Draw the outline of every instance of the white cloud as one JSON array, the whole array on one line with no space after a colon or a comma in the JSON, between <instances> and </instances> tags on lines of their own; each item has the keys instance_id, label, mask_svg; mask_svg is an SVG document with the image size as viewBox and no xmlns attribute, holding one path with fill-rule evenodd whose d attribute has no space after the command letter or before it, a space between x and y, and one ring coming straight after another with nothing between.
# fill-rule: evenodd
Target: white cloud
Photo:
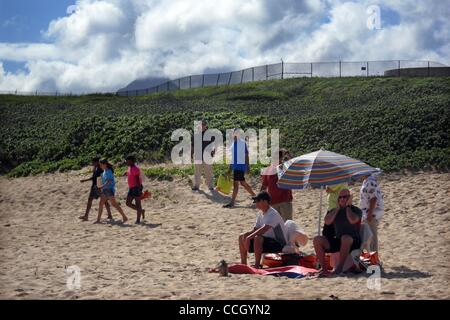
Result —
<instances>
[{"instance_id":1,"label":"white cloud","mask_svg":"<svg viewBox=\"0 0 450 320\"><path fill-rule=\"evenodd\" d=\"M381 30L369 30L366 26L367 17L366 8L374 2L369 1L309 0L245 0L151 0L78 0L76 12L50 22L44 35L48 43L0 43L0 61L11 61L24 62L27 69L11 73L0 67L0 90L19 90L28 91L41 90L82 92L103 91L113 91L138 78L149 76L166 76L172 78L185 75L202 73L206 70L233 70L278 61L282 56L285 61L299 62L339 60L422 59L450 63L450 38L449 6L443 1L411 1L389 0L379 1L380 8L396 12L400 18L400 23L383 25Z\"/></svg>"}]
</instances>

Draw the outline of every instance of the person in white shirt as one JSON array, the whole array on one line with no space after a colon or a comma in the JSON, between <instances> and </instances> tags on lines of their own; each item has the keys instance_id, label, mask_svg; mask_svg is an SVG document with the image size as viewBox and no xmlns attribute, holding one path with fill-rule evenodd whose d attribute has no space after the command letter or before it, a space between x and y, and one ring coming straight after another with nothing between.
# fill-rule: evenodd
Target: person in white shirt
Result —
<instances>
[{"instance_id":1,"label":"person in white shirt","mask_svg":"<svg viewBox=\"0 0 450 320\"><path fill-rule=\"evenodd\" d=\"M261 268L261 259L262 253L280 253L287 242L287 234L284 220L278 212L270 206L271 197L268 192L264 191L252 198L256 206L260 211L257 216L256 223L253 230L240 235L239 238L239 245L242 264L247 264L247 258L248 252L255 254L255 268Z\"/></svg>"},{"instance_id":2,"label":"person in white shirt","mask_svg":"<svg viewBox=\"0 0 450 320\"><path fill-rule=\"evenodd\" d=\"M378 251L378 237L377 233L378 225L379 221L383 215L384 211L384 203L383 196L378 183L375 175L374 174L370 175L366 175L362 177L363 181L360 191L360 204L359 206L363 213L362 221L367 224L370 228L372 232L372 237L367 249L370 251Z\"/></svg>"}]
</instances>

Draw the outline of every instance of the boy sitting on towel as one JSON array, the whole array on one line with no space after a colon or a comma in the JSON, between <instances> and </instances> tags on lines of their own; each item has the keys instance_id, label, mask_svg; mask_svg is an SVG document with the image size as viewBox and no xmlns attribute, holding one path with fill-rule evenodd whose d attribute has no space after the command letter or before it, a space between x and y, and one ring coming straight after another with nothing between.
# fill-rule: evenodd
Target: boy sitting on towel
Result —
<instances>
[{"instance_id":1,"label":"boy sitting on towel","mask_svg":"<svg viewBox=\"0 0 450 320\"><path fill-rule=\"evenodd\" d=\"M256 208L260 210L257 217L254 229L239 236L239 245L242 264L247 264L247 253L250 252L255 254L255 268L261 268L261 259L262 253L280 253L287 242L286 230L284 220L276 210L270 206L271 197L268 192L263 191L253 198Z\"/></svg>"}]
</instances>

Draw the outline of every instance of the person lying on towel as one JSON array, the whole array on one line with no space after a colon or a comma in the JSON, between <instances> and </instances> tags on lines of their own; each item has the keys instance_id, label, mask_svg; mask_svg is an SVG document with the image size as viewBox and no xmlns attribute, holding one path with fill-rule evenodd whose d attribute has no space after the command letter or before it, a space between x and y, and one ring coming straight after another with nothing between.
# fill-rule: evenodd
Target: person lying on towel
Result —
<instances>
[{"instance_id":1,"label":"person lying on towel","mask_svg":"<svg viewBox=\"0 0 450 320\"><path fill-rule=\"evenodd\" d=\"M329 274L325 261L325 253L328 252L330 253L339 252L339 262L333 273L338 274L342 273L344 264L351 251L355 249L360 249L361 244L360 233L360 224L362 215L362 211L357 207L352 205L352 198L348 189L344 189L340 191L338 199L338 207L328 211L324 219L325 225L334 227L334 234L330 236L324 232L324 235L315 237L313 242L317 258L323 270L319 270L321 274Z\"/></svg>"},{"instance_id":2,"label":"person lying on towel","mask_svg":"<svg viewBox=\"0 0 450 320\"><path fill-rule=\"evenodd\" d=\"M252 197L257 209L261 211L257 215L256 223L253 230L240 235L239 238L239 245L242 264L247 264L247 256L248 252L255 254L255 268L261 268L261 259L262 253L280 253L287 242L287 234L284 220L276 210L270 206L271 197L268 192L263 191L254 197Z\"/></svg>"}]
</instances>

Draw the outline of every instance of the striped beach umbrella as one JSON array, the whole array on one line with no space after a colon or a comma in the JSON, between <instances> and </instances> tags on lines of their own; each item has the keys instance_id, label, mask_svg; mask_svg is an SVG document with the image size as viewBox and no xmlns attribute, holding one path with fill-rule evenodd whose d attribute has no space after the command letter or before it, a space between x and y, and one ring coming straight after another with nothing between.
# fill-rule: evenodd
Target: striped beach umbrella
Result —
<instances>
[{"instance_id":1,"label":"striped beach umbrella","mask_svg":"<svg viewBox=\"0 0 450 320\"><path fill-rule=\"evenodd\" d=\"M306 154L292 159L285 162L278 167L278 187L284 189L305 189L309 187L320 187L323 191L323 187L348 182L361 176L374 173L380 171L358 160L336 153L321 149L321 150ZM320 235L320 224L322 204L322 191L320 194L320 202L318 226L318 231Z\"/></svg>"}]
</instances>

